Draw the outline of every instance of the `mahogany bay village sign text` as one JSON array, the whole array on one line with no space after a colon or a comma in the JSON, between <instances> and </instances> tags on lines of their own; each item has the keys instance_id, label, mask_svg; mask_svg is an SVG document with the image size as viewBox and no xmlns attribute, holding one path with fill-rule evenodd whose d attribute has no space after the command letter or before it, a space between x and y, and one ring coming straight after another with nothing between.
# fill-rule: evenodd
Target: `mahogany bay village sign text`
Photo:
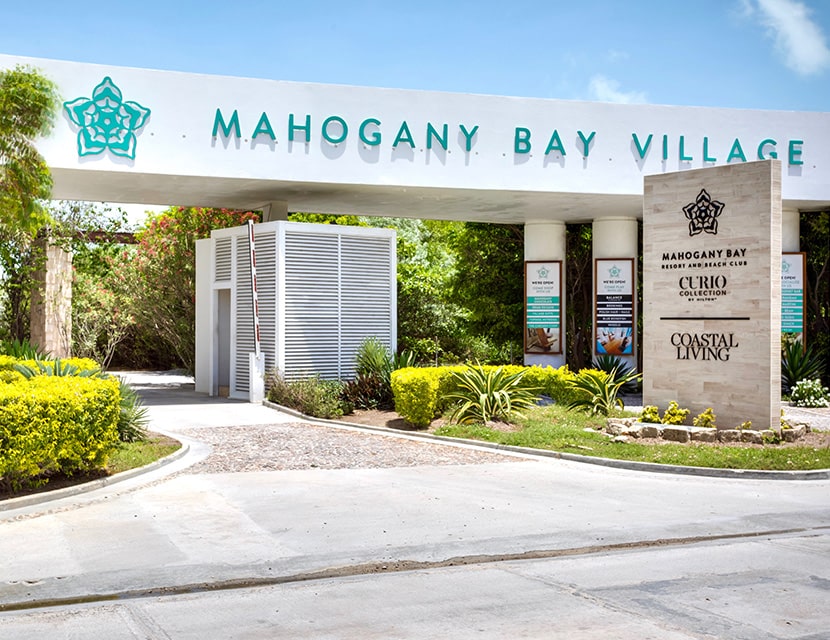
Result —
<instances>
[{"instance_id":1,"label":"mahogany bay village sign text","mask_svg":"<svg viewBox=\"0 0 830 640\"><path fill-rule=\"evenodd\" d=\"M211 136L227 139L248 139L252 142L263 141L311 142L317 136L331 145L339 145L355 138L368 147L390 145L393 149L401 147L450 150L452 145L464 152L471 152L480 138L490 133L474 122L454 124L428 121L420 126L403 119L387 123L376 117L368 117L352 122L339 115L330 115L315 121L310 114L290 113L277 117L263 110L257 117L240 119L239 111L216 108ZM803 166L804 139L791 139L781 142L770 136L757 140L732 136L711 138L708 134L696 137L643 131L630 133L631 152L635 160L643 160L653 150L664 162L672 159L681 162L725 163L772 159L785 158L789 166ZM509 126L507 136L500 132L502 148L518 155L542 152L542 156L576 154L588 159L599 133L589 127L574 130L557 128L537 130L524 126Z\"/></svg>"},{"instance_id":2,"label":"mahogany bay village sign text","mask_svg":"<svg viewBox=\"0 0 830 640\"><path fill-rule=\"evenodd\" d=\"M713 407L719 428L732 428L750 420L754 429L768 429L780 425L781 235L781 161L769 160L645 177L643 230L644 298L643 391L644 403L664 407L673 399L696 414Z\"/></svg>"}]
</instances>

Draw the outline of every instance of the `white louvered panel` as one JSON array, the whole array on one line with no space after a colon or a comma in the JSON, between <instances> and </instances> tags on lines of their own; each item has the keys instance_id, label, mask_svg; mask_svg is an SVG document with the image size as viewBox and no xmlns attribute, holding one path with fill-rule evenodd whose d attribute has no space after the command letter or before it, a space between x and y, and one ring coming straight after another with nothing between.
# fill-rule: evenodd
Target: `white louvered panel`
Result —
<instances>
[{"instance_id":1,"label":"white louvered panel","mask_svg":"<svg viewBox=\"0 0 830 640\"><path fill-rule=\"evenodd\" d=\"M339 356L338 350L339 336L338 236L322 236L298 232L286 232L285 251L285 369L284 374L287 379L295 379L315 372L326 378L338 378Z\"/></svg>"},{"instance_id":2,"label":"white louvered panel","mask_svg":"<svg viewBox=\"0 0 830 640\"><path fill-rule=\"evenodd\" d=\"M236 267L235 303L236 309L236 343L234 369L235 377L234 390L247 394L249 389L249 354L254 352L255 347L253 322L249 250L247 236L237 236L236 241L236 249L235 253Z\"/></svg>"},{"instance_id":3,"label":"white louvered panel","mask_svg":"<svg viewBox=\"0 0 830 640\"><path fill-rule=\"evenodd\" d=\"M362 342L367 338L374 337L382 341L392 350L396 346L392 344L391 323L392 278L390 271L390 244L389 239L342 236L341 243L341 337L342 378L354 377L355 356Z\"/></svg>"},{"instance_id":4,"label":"white louvered panel","mask_svg":"<svg viewBox=\"0 0 830 640\"><path fill-rule=\"evenodd\" d=\"M276 352L277 318L276 272L277 250L277 235L274 231L265 233L259 232L255 234L257 266L258 300L259 306L261 346L265 359L265 372L273 371L276 366L275 356Z\"/></svg>"},{"instance_id":5,"label":"white louvered panel","mask_svg":"<svg viewBox=\"0 0 830 640\"><path fill-rule=\"evenodd\" d=\"M217 282L226 282L231 280L232 268L232 237L218 238L215 243L215 259L214 280Z\"/></svg>"}]
</instances>

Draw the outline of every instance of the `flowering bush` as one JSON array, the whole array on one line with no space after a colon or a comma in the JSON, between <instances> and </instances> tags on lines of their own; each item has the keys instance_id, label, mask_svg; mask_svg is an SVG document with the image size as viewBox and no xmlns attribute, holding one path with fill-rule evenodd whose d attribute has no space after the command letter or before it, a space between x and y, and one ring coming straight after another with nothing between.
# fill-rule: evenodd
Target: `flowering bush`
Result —
<instances>
[{"instance_id":1,"label":"flowering bush","mask_svg":"<svg viewBox=\"0 0 830 640\"><path fill-rule=\"evenodd\" d=\"M676 401L671 401L664 414L662 420L662 424L676 425L680 425L684 423L689 413L689 409L681 409Z\"/></svg>"},{"instance_id":2,"label":"flowering bush","mask_svg":"<svg viewBox=\"0 0 830 640\"><path fill-rule=\"evenodd\" d=\"M125 263L120 277L125 280L133 301L131 311L140 328L157 336L177 357L183 367L192 372L195 358L195 244L198 239L209 237L211 230L239 226L250 220L258 220L257 212L207 208L173 207L151 218L143 231L137 234L138 243L131 261Z\"/></svg>"},{"instance_id":3,"label":"flowering bush","mask_svg":"<svg viewBox=\"0 0 830 640\"><path fill-rule=\"evenodd\" d=\"M820 379L802 380L798 381L791 391L791 402L793 406L822 408L820 407L830 407L830 398L827 387L822 387Z\"/></svg>"},{"instance_id":4,"label":"flowering bush","mask_svg":"<svg viewBox=\"0 0 830 640\"><path fill-rule=\"evenodd\" d=\"M716 415L713 413L713 409L710 407L693 419L693 426L705 428L716 428Z\"/></svg>"}]
</instances>

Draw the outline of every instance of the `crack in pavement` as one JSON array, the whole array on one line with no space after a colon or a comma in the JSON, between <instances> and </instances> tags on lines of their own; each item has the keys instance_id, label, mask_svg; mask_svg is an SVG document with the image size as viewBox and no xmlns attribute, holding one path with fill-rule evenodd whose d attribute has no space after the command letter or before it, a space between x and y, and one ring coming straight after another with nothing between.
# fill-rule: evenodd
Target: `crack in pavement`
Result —
<instances>
[{"instance_id":1,"label":"crack in pavement","mask_svg":"<svg viewBox=\"0 0 830 640\"><path fill-rule=\"evenodd\" d=\"M354 564L282 576L242 578L176 585L169 585L71 597L0 603L0 612L8 612L51 608L72 605L98 603L127 600L271 586L320 580L367 575L435 569L462 566L481 565L524 560L550 559L643 549L664 548L731 540L751 539L772 536L818 533L830 530L829 526L823 526L676 538L669 538L559 549L537 550L505 554L476 554L453 557L437 561L403 560Z\"/></svg>"}]
</instances>

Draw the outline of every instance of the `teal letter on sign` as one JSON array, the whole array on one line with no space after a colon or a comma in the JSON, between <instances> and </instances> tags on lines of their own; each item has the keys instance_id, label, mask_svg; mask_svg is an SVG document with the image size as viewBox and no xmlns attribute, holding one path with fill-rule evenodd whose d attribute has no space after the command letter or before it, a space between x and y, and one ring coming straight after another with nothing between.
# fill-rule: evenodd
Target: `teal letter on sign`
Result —
<instances>
[{"instance_id":1,"label":"teal letter on sign","mask_svg":"<svg viewBox=\"0 0 830 640\"><path fill-rule=\"evenodd\" d=\"M662 138L662 149L663 153L662 156L663 160L668 160L668 135L664 134Z\"/></svg>"},{"instance_id":2,"label":"teal letter on sign","mask_svg":"<svg viewBox=\"0 0 830 640\"><path fill-rule=\"evenodd\" d=\"M586 138L582 131L577 131L578 135L581 140L583 144L584 150L583 156L587 158L589 154L590 149L589 149L591 141L594 137L596 132L594 131Z\"/></svg>"},{"instance_id":3,"label":"teal letter on sign","mask_svg":"<svg viewBox=\"0 0 830 640\"><path fill-rule=\"evenodd\" d=\"M704 137L703 142L703 158L704 162L711 162L713 163L717 161L717 159L709 156L709 145L708 147L709 142L708 137Z\"/></svg>"},{"instance_id":4,"label":"teal letter on sign","mask_svg":"<svg viewBox=\"0 0 830 640\"><path fill-rule=\"evenodd\" d=\"M552 151L558 151L562 156L566 156L566 152L563 146L559 135L557 130L554 130L545 152L546 155Z\"/></svg>"},{"instance_id":5,"label":"teal letter on sign","mask_svg":"<svg viewBox=\"0 0 830 640\"><path fill-rule=\"evenodd\" d=\"M693 156L685 156L685 136L681 135L679 139L679 160L682 162L688 162L693 160Z\"/></svg>"},{"instance_id":6,"label":"teal letter on sign","mask_svg":"<svg viewBox=\"0 0 830 640\"><path fill-rule=\"evenodd\" d=\"M255 129L252 136L252 139L256 139L258 135L265 134L269 136L271 140L275 140L275 135L268 119L267 114L263 112Z\"/></svg>"},{"instance_id":7,"label":"teal letter on sign","mask_svg":"<svg viewBox=\"0 0 830 640\"><path fill-rule=\"evenodd\" d=\"M305 138L306 142L310 142L311 116L306 114L304 125L294 125L294 114L289 114L289 115L288 131L289 129L289 141L294 141L294 134L295 130L301 130L305 132Z\"/></svg>"},{"instance_id":8,"label":"teal letter on sign","mask_svg":"<svg viewBox=\"0 0 830 640\"><path fill-rule=\"evenodd\" d=\"M237 138L241 137L240 128L237 110L234 110L229 123L226 124L219 108L217 108L215 118L212 136L216 137L220 128L221 128L224 136L229 138L232 128Z\"/></svg>"},{"instance_id":9,"label":"teal letter on sign","mask_svg":"<svg viewBox=\"0 0 830 640\"><path fill-rule=\"evenodd\" d=\"M366 136L366 127L369 125L373 125L380 126L380 121L374 118L369 118L362 122L359 129L359 136L361 141L370 146L378 146L381 142L381 133L378 131L373 131L370 138Z\"/></svg>"},{"instance_id":10,"label":"teal letter on sign","mask_svg":"<svg viewBox=\"0 0 830 640\"><path fill-rule=\"evenodd\" d=\"M396 137L394 141L393 146L394 147L398 146L399 143L404 142L408 143L410 147L414 149L415 145L409 128L406 122L407 121L403 121L400 127Z\"/></svg>"},{"instance_id":11,"label":"teal letter on sign","mask_svg":"<svg viewBox=\"0 0 830 640\"><path fill-rule=\"evenodd\" d=\"M789 165L803 165L803 160L799 159L802 154L801 144L803 145L803 140L789 140Z\"/></svg>"},{"instance_id":12,"label":"teal letter on sign","mask_svg":"<svg viewBox=\"0 0 830 640\"><path fill-rule=\"evenodd\" d=\"M764 152L764 147L768 145L772 146L773 150L769 152L768 158L776 159L778 156L777 152L775 149L777 142L773 139L765 139L759 144L758 149L758 159L763 160L767 159Z\"/></svg>"},{"instance_id":13,"label":"teal letter on sign","mask_svg":"<svg viewBox=\"0 0 830 640\"><path fill-rule=\"evenodd\" d=\"M471 151L472 145L472 139L475 135L480 126L475 125L472 129L468 131L464 124L459 125L461 131L465 138L465 148L467 152Z\"/></svg>"},{"instance_id":14,"label":"teal letter on sign","mask_svg":"<svg viewBox=\"0 0 830 640\"><path fill-rule=\"evenodd\" d=\"M746 162L746 157L743 151L742 147L738 138L736 138L732 146L727 159L727 163L731 162L735 158L739 158L742 162Z\"/></svg>"},{"instance_id":15,"label":"teal letter on sign","mask_svg":"<svg viewBox=\"0 0 830 640\"><path fill-rule=\"evenodd\" d=\"M431 150L433 137L437 140L443 149L447 150L448 132L448 125L444 123L442 130L442 135L439 135L437 131L429 121L427 124L427 136L426 148Z\"/></svg>"},{"instance_id":16,"label":"teal letter on sign","mask_svg":"<svg viewBox=\"0 0 830 640\"><path fill-rule=\"evenodd\" d=\"M530 143L531 133L529 129L521 127L517 127L515 130L514 141L514 153L521 154L529 153L531 149L531 141Z\"/></svg>"},{"instance_id":17,"label":"teal letter on sign","mask_svg":"<svg viewBox=\"0 0 830 640\"><path fill-rule=\"evenodd\" d=\"M348 129L347 124L344 119L338 116L331 116L325 120L322 125L322 137L328 142L332 144L338 144L344 141L347 137ZM341 128L341 133L339 137L331 136L328 131L328 127L331 122L336 122L340 124Z\"/></svg>"},{"instance_id":18,"label":"teal letter on sign","mask_svg":"<svg viewBox=\"0 0 830 640\"><path fill-rule=\"evenodd\" d=\"M639 155L640 159L644 159L646 154L647 153L653 138L653 134L651 132L646 140L645 145L641 145L638 137L636 133L632 133L632 137Z\"/></svg>"}]
</instances>

